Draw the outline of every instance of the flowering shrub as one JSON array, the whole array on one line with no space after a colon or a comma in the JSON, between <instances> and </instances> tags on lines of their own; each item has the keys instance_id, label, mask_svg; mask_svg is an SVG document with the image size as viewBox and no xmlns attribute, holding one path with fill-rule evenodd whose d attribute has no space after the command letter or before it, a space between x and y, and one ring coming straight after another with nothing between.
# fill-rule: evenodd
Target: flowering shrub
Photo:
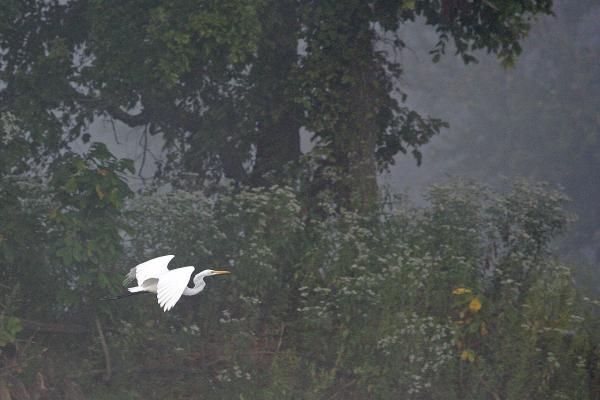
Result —
<instances>
[{"instance_id":1,"label":"flowering shrub","mask_svg":"<svg viewBox=\"0 0 600 400\"><path fill-rule=\"evenodd\" d=\"M197 335L186 338L190 351L203 351L204 357L187 361L198 368L207 364L202 385L215 398L234 396L270 398L316 398L338 396L349 398L461 399L468 398L541 398L552 395L579 399L589 378L584 361L591 344L568 269L552 260L549 248L551 241L566 225L571 217L561 209L566 198L544 186L517 182L507 194L499 194L483 187L460 182L432 188L427 196L430 205L420 209L392 203L385 212L366 217L347 211L331 211L323 204L317 217L304 207L293 189L285 187L223 191L219 196L207 197L198 192L149 193L130 203L133 231L141 233L128 239L132 261L171 252L179 255L176 264L196 264L200 269L226 266L234 272L228 282L213 280L201 296L179 306L183 320L170 313L171 332L186 321L195 321Z\"/></svg>"}]
</instances>

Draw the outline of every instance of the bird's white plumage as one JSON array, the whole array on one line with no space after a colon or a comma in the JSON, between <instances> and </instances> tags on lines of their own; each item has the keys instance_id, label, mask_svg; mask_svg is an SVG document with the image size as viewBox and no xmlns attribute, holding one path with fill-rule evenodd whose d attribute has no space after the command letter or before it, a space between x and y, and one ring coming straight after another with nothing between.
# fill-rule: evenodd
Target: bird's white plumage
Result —
<instances>
[{"instance_id":1,"label":"bird's white plumage","mask_svg":"<svg viewBox=\"0 0 600 400\"><path fill-rule=\"evenodd\" d=\"M170 310L175 305L182 295L195 268L191 265L186 267L178 268L173 270L169 270L158 278L157 291L158 304L166 311Z\"/></svg>"},{"instance_id":2,"label":"bird's white plumage","mask_svg":"<svg viewBox=\"0 0 600 400\"><path fill-rule=\"evenodd\" d=\"M206 269L197 274L194 279L194 287L188 289L187 285L196 267L190 266L169 270L167 267L169 263L174 257L173 255L167 255L152 259L138 265L130 270L124 280L123 284L127 285L135 279L137 282L137 286L128 288L129 292L134 293L147 292L152 293L156 293L159 304L165 311L172 309L182 295L189 296L197 295L204 289L205 285L204 278L213 275L229 274L230 271Z\"/></svg>"},{"instance_id":3,"label":"bird's white plumage","mask_svg":"<svg viewBox=\"0 0 600 400\"><path fill-rule=\"evenodd\" d=\"M148 279L156 279L169 271L167 267L169 263L174 257L174 255L167 255L152 259L138 265L130 270L123 283L126 285L135 279L136 279L139 287L144 287L144 282Z\"/></svg>"}]
</instances>

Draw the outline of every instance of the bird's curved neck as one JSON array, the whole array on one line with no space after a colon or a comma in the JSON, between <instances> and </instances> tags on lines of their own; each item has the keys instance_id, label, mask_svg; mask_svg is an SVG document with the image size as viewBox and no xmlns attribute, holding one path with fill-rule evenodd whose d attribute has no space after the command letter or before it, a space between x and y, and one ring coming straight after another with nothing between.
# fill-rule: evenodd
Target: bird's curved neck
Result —
<instances>
[{"instance_id":1,"label":"bird's curved neck","mask_svg":"<svg viewBox=\"0 0 600 400\"><path fill-rule=\"evenodd\" d=\"M191 296L196 295L202 291L206 285L203 279L203 277L197 281L193 282L196 284L193 288L186 287L183 292L183 295L187 296Z\"/></svg>"}]
</instances>

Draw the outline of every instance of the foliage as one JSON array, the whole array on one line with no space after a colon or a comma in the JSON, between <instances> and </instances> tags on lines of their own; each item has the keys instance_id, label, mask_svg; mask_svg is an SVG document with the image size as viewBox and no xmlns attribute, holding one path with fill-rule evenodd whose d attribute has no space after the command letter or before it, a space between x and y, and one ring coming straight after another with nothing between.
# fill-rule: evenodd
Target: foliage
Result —
<instances>
[{"instance_id":1,"label":"foliage","mask_svg":"<svg viewBox=\"0 0 600 400\"><path fill-rule=\"evenodd\" d=\"M121 175L126 171L133 173L133 163L129 160L117 160L108 150L104 144L94 142L85 156L69 153L57 160L53 168L52 177L49 183L52 195L51 208L48 219L49 248L51 249L50 262L54 267L52 272L64 282L68 283L62 293L64 306L69 307L76 306L80 302L89 303L90 299L98 298L101 292L113 288L119 279L112 274L115 262L121 254L121 234L128 228L122 217L122 211L124 200L133 194Z\"/></svg>"},{"instance_id":2,"label":"foliage","mask_svg":"<svg viewBox=\"0 0 600 400\"><path fill-rule=\"evenodd\" d=\"M0 276L0 282L9 289L16 287L22 281L43 281L49 277L38 267L46 262L44 251L46 243L46 234L43 222L47 209L47 195L41 186L39 177L36 176L36 168L31 166L32 155L27 137L20 128L18 121L13 115L6 113L0 115ZM47 287L41 286L37 292L22 300L25 308L31 306L30 312L38 311L43 304L39 299L52 297Z\"/></svg>"},{"instance_id":3,"label":"foliage","mask_svg":"<svg viewBox=\"0 0 600 400\"><path fill-rule=\"evenodd\" d=\"M0 313L0 349L1 349L8 345L12 345L16 342L17 336L22 330L21 322L19 318L13 316L9 316L8 313L13 311L15 298L17 294L18 285L17 287L13 288L11 292L5 296L3 296L2 303L2 309Z\"/></svg>"},{"instance_id":4,"label":"foliage","mask_svg":"<svg viewBox=\"0 0 600 400\"><path fill-rule=\"evenodd\" d=\"M3 347L8 344L12 343L16 340L16 336L22 329L19 319L14 317L7 318L2 318L0 321L0 347Z\"/></svg>"},{"instance_id":5,"label":"foliage","mask_svg":"<svg viewBox=\"0 0 600 400\"><path fill-rule=\"evenodd\" d=\"M177 266L193 263L211 268L226 264L235 273L226 282L212 280L202 297L178 304L179 312L150 323L153 334L148 338L142 319L137 324L131 316L116 346L128 349L128 357L153 363L146 355L149 346L161 355L162 367L189 368L202 373L197 383L208 398L241 397L326 398L330 397L439 399L496 397L517 399L556 396L587 398L591 367L585 363L594 341L585 329L588 320L580 303L584 301L575 291L568 269L552 260L547 246L571 218L560 209L566 198L544 186L519 182L504 196L468 183L432 187L429 196L430 206L420 210L398 203L392 212L369 218L352 212L332 213L323 219L308 215L291 189L283 187L226 192L214 197L180 191L145 195L132 205L133 228L145 234L132 238L129 247L133 259L145 259L175 249L187 249L175 261ZM152 299L134 303L152 314L159 314Z\"/></svg>"},{"instance_id":6,"label":"foliage","mask_svg":"<svg viewBox=\"0 0 600 400\"><path fill-rule=\"evenodd\" d=\"M40 296L26 296L13 311L16 317L52 316L61 321L76 315L80 324L88 319L85 314L100 308L95 299L111 292L122 271L138 261L167 253L178 254L172 266L195 265L201 268L227 268L234 272L229 278L212 278L200 297L182 299L173 312L163 314L152 297L131 298L127 303L103 303L101 316L114 367L120 371L110 388L96 383L95 370L104 370L107 356L93 336L56 343L49 333L38 336L39 343L52 343L51 355L68 370L82 371L74 377L95 398L186 398L201 390L205 398L374 398L451 399L496 397L512 399L549 397L588 398L599 366L595 354L594 322L589 310L596 306L576 293L568 268L552 259L550 244L572 218L563 209L566 198L546 185L517 182L505 195L464 181L430 188L426 207L416 208L402 201L382 205L376 213L365 215L338 208L328 201L317 206L318 214L303 204L303 193L289 187L245 188L223 186L211 196L201 192L157 189L133 197L121 176L131 164L115 159L102 145L94 144L84 156L67 153L48 170L51 177L39 202L19 200L10 212L15 221L30 217L41 232L35 249L18 254L24 269L9 263L10 283L27 282L28 293L44 293ZM3 340L18 343L22 332L16 318L3 321ZM24 370L50 377L48 363L33 357ZM48 384L60 391L67 390L64 382L49 378ZM3 233L26 229L9 222Z\"/></svg>"},{"instance_id":7,"label":"foliage","mask_svg":"<svg viewBox=\"0 0 600 400\"><path fill-rule=\"evenodd\" d=\"M389 166L398 152L411 152L420 163L420 148L445 126L440 120L423 116L403 104L407 96L398 89L402 68L395 55L405 46L397 30L402 25L420 18L431 25L439 42L431 49L433 61L439 60L450 40L454 41L457 53L466 63L474 60L473 51L483 48L509 65L521 51L520 44L536 15L551 13L552 0L454 0L300 1L258 0L196 1L192 0L109 2L100 0L59 2L7 2L7 13L0 22L0 79L6 84L0 91L0 109L8 109L21 120L36 149L54 154L77 138L89 140L88 127L99 114L163 137L169 154L167 165L161 167L160 173L196 172L201 180L217 182L224 176L241 183L255 185L280 184L293 176L301 157L300 136L302 126L310 132L315 150L325 148L322 168L334 166L343 174L338 181L331 181L318 170L312 190L317 192L334 185L341 201L346 207L367 209L377 195L375 173Z\"/></svg>"},{"instance_id":8,"label":"foliage","mask_svg":"<svg viewBox=\"0 0 600 400\"><path fill-rule=\"evenodd\" d=\"M56 369L46 355L53 333L83 334L96 311L109 310L96 303L98 297L105 296L121 280L111 271L122 252L122 233L127 228L123 216L123 201L133 193L123 179L123 172L133 172L130 160L117 160L103 144L93 143L86 154L80 155L65 151L51 163L35 164L35 152L31 153L32 138L22 130L20 121L11 116L4 116L0 128L0 152L3 157L0 166L0 290L3 295L0 304L0 392L17 400L30 393L32 397L70 398L73 392L82 391L69 375L54 375ZM67 371L71 364L76 371L86 362L85 358L67 357L61 361ZM86 349L87 345L75 339L70 348ZM78 320L74 323L64 325L59 321L74 317Z\"/></svg>"}]
</instances>

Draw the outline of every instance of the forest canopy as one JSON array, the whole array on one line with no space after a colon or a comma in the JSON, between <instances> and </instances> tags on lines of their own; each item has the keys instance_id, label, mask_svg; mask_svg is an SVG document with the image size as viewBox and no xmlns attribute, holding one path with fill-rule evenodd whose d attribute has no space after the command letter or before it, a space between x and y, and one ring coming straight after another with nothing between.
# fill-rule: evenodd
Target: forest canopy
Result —
<instances>
[{"instance_id":1,"label":"forest canopy","mask_svg":"<svg viewBox=\"0 0 600 400\"><path fill-rule=\"evenodd\" d=\"M209 2L192 0L107 2L103 1L5 1L6 5L0 24L0 78L6 86L0 91L0 110L10 111L31 135L33 149L42 154L55 153L76 139L89 140L89 123L103 116L146 130L146 134L162 137L170 156L160 172L195 172L201 180L217 181L224 177L253 186L277 183L297 177L302 158L300 146L301 128L312 136L314 168L299 175L310 179L310 191L317 193L332 187L339 201L349 208L367 209L376 195L376 171L388 166L398 152L411 152L420 163L420 148L445 125L442 121L419 114L402 103L405 97L398 83L403 69L393 52L401 51L405 45L397 30L400 25L420 18L434 29L439 40L431 50L432 61L438 61L448 46L467 63L475 60L474 51L481 49L496 54L502 62L510 66L521 51L520 44L536 15L551 13L551 0L464 0L294 1L232 0Z\"/></svg>"}]
</instances>

